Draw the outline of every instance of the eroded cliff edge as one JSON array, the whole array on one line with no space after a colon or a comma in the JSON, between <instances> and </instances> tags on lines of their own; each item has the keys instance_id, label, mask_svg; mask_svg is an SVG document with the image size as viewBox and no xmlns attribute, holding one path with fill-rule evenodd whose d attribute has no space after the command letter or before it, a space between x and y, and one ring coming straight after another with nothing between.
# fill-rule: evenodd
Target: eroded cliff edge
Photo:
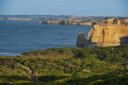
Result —
<instances>
[{"instance_id":1,"label":"eroded cliff edge","mask_svg":"<svg viewBox=\"0 0 128 85\"><path fill-rule=\"evenodd\" d=\"M114 24L112 25L96 25L89 31L88 35L88 39L91 43L95 43L96 45L101 47L112 46L117 46L124 43L127 43L128 39L128 26L127 25L119 24Z\"/></svg>"}]
</instances>

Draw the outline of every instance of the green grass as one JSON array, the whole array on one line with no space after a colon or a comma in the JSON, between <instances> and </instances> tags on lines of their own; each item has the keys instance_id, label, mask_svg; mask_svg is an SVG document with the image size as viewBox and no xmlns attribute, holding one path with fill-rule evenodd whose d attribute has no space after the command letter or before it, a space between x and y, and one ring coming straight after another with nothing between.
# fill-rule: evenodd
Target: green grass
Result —
<instances>
[{"instance_id":1,"label":"green grass","mask_svg":"<svg viewBox=\"0 0 128 85\"><path fill-rule=\"evenodd\" d=\"M40 50L29 52L23 53L22 55L14 57L10 57L2 56L0 58L0 84L6 84L6 83L14 85L21 85L25 84L30 85L121 85L126 85L128 84L128 80L127 69L124 69L124 63L127 63L128 57L128 45L124 45L124 46L117 47L99 48L55 48L44 50ZM36 81L32 81L30 76L32 75L20 66L30 67L35 69L38 74L38 80Z\"/></svg>"}]
</instances>

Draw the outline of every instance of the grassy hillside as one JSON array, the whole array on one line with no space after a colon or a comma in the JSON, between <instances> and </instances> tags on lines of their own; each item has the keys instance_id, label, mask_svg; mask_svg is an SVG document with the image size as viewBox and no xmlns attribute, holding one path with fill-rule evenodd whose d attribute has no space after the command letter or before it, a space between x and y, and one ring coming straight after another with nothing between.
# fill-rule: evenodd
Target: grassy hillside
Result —
<instances>
[{"instance_id":1,"label":"grassy hillside","mask_svg":"<svg viewBox=\"0 0 128 85\"><path fill-rule=\"evenodd\" d=\"M128 73L127 65L128 55L128 45L124 45L119 47L98 48L91 48L85 47L87 48L55 48L44 50L40 50L29 52L23 53L22 55L14 57L15 56L10 57L2 56L0 58L0 83L3 84L21 85L25 84L32 85L127 85L128 83ZM38 80L36 81L32 81L30 76L32 75L26 70L22 67L34 68L38 74Z\"/></svg>"}]
</instances>

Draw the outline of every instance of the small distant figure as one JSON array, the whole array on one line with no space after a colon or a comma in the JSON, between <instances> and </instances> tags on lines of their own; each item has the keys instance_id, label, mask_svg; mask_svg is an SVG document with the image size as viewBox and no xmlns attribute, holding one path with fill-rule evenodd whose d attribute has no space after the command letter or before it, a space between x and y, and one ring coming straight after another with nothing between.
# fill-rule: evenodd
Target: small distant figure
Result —
<instances>
[{"instance_id":1,"label":"small distant figure","mask_svg":"<svg viewBox=\"0 0 128 85\"><path fill-rule=\"evenodd\" d=\"M34 70L36 69L31 69L31 78L34 82L35 81L38 79L38 75L36 71Z\"/></svg>"}]
</instances>

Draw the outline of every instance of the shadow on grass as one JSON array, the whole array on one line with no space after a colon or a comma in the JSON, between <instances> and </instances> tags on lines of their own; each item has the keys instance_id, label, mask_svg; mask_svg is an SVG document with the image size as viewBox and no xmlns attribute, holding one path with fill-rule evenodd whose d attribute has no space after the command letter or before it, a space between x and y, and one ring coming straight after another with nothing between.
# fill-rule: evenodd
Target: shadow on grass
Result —
<instances>
[{"instance_id":1,"label":"shadow on grass","mask_svg":"<svg viewBox=\"0 0 128 85\"><path fill-rule=\"evenodd\" d=\"M121 75L120 73L121 76L118 75L120 74L113 74L115 73L111 72L103 75L97 75L87 78L77 78L71 79L67 81L64 82L63 85L128 85L128 74L123 74Z\"/></svg>"},{"instance_id":2,"label":"shadow on grass","mask_svg":"<svg viewBox=\"0 0 128 85\"><path fill-rule=\"evenodd\" d=\"M9 81L13 81L22 80L31 80L25 76L11 75L13 76L9 75L10 76L6 75L2 75L1 78L3 78Z\"/></svg>"},{"instance_id":3,"label":"shadow on grass","mask_svg":"<svg viewBox=\"0 0 128 85\"><path fill-rule=\"evenodd\" d=\"M13 85L12 82L19 81L26 81L30 80L30 79L24 76L12 75L4 75L0 76L0 78L5 79L3 80L7 80L3 82L0 82L0 85Z\"/></svg>"},{"instance_id":4,"label":"shadow on grass","mask_svg":"<svg viewBox=\"0 0 128 85\"><path fill-rule=\"evenodd\" d=\"M70 77L64 76L39 76L38 79L39 81L48 82L58 80L69 78Z\"/></svg>"},{"instance_id":5,"label":"shadow on grass","mask_svg":"<svg viewBox=\"0 0 128 85\"><path fill-rule=\"evenodd\" d=\"M127 85L128 85L128 74L112 72L109 73L101 75L97 75L87 78L80 78L65 76L39 76L37 81L25 82L21 82L15 85ZM22 80L25 81L29 80L28 78L19 76L3 76L1 77L5 78L10 81ZM62 80L64 79L64 81L57 83L53 82L57 80L59 80L57 81ZM3 84L0 84L1 85L13 85L15 84L8 84L10 83L6 84L7 83ZM120 75L122 76L119 76Z\"/></svg>"}]
</instances>

